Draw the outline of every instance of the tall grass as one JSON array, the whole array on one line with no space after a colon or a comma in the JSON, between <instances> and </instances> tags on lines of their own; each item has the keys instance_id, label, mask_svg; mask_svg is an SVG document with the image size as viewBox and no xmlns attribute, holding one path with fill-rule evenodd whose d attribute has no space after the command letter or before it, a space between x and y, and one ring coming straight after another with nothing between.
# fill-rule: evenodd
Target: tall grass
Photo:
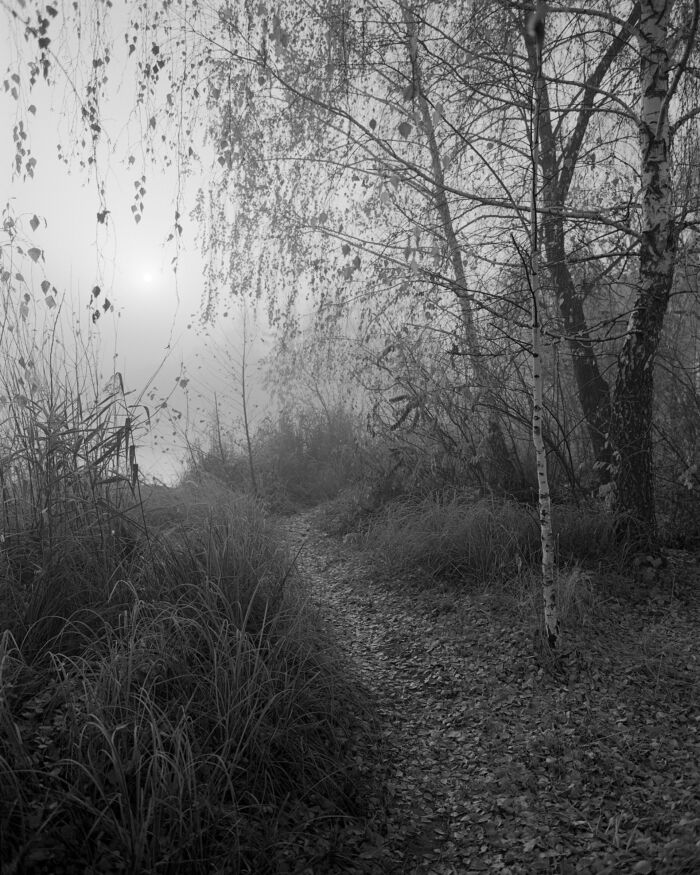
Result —
<instances>
[{"instance_id":1,"label":"tall grass","mask_svg":"<svg viewBox=\"0 0 700 875\"><path fill-rule=\"evenodd\" d=\"M371 518L366 542L375 550L379 560L394 569L422 568L434 576L451 577L485 583L506 579L515 575L538 556L540 537L536 509L507 500L466 498L457 493L412 501L392 502ZM600 509L559 506L553 509L553 528L558 561L565 563L612 558L615 547L612 523Z\"/></svg>"},{"instance_id":2,"label":"tall grass","mask_svg":"<svg viewBox=\"0 0 700 875\"><path fill-rule=\"evenodd\" d=\"M337 736L346 736L349 689L340 676L322 629L302 609L297 583L289 578L283 556L271 544L260 558L257 581L252 573L256 555L236 548L239 532L248 545L260 540L256 507L248 516L240 502L227 519L192 533L180 529L178 550L167 539L157 540L151 561L144 555L142 568L114 587L118 610L109 601L86 621L84 612L62 618L62 629L41 665L25 656L26 645L6 629L0 658L4 695L0 711L0 766L8 775L1 822L3 834L14 838L10 861L17 872L46 855L81 862L74 870L143 872L166 871L209 871L216 860L236 871L265 871L289 840L276 821L305 806L326 817L355 805L352 772L343 761Z\"/></svg>"},{"instance_id":3,"label":"tall grass","mask_svg":"<svg viewBox=\"0 0 700 875\"><path fill-rule=\"evenodd\" d=\"M359 778L344 752L353 716L367 709L343 674L343 666L320 619L310 609L285 549L276 543L258 501L205 481L172 489L141 486L134 440L136 418L118 378L104 387L86 374L84 359L68 367L65 357L51 357L57 345L39 344L30 357L9 345L6 332L0 431L1 510L0 549L0 865L3 872L278 872L319 834L358 810Z\"/></svg>"},{"instance_id":4,"label":"tall grass","mask_svg":"<svg viewBox=\"0 0 700 875\"><path fill-rule=\"evenodd\" d=\"M36 577L22 602L22 584L17 578L6 580L5 589L16 597L15 621L4 626L0 656L0 769L6 778L0 802L0 831L9 838L2 851L7 871L30 871L48 858L72 871L147 872L165 871L210 872L215 864L237 871L276 871L295 836L289 822L338 819L357 805L354 773L340 751L349 730L348 713L362 713L363 707L341 674L343 668L320 622L306 608L300 583L290 572L289 557L274 542L258 503L249 498L232 498L204 517L207 502L196 500L201 489L185 488L148 495L142 508L143 533L132 537L130 558L109 566L90 559L85 542L71 544L72 564L66 574L55 562L52 573Z\"/></svg>"}]
</instances>

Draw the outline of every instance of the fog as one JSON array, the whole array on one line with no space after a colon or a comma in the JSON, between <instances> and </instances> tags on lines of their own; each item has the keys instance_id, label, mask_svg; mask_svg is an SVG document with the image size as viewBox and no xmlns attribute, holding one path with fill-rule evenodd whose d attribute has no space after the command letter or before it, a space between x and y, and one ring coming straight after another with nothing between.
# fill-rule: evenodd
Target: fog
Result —
<instances>
[{"instance_id":1,"label":"fog","mask_svg":"<svg viewBox=\"0 0 700 875\"><path fill-rule=\"evenodd\" d=\"M80 167L76 159L61 160L75 145L78 123L65 108L71 104L60 86L37 85L30 95L36 111L31 114L26 145L36 160L33 176L14 173L15 149L12 133L20 118L19 105L9 92L0 92L0 167L0 203L16 221L25 250L36 246L44 256L21 266L32 296L43 307L38 289L44 279L56 288L65 334L80 329L93 346L103 381L120 372L130 401L136 405L143 423L150 419L152 427L142 432L138 454L143 474L170 481L177 476L189 445L206 431L216 397L223 423L232 426L237 413L235 366L241 341L240 307L224 293L217 327L205 327L200 318L205 266L190 211L197 189L206 183L204 176L183 178L176 168L164 166L164 161L144 161L143 211L137 224L133 208L135 188L142 182L137 163L129 166L126 153L138 151L139 126L131 115L133 82L118 80L105 107L105 140L95 167ZM260 360L269 345L269 331L256 323L256 314L249 310L248 384L252 403L262 412L269 402L262 390ZM171 239L176 208L180 207L182 233ZM9 235L3 234L3 250L9 246ZM2 41L7 51L9 34Z\"/></svg>"}]
</instances>

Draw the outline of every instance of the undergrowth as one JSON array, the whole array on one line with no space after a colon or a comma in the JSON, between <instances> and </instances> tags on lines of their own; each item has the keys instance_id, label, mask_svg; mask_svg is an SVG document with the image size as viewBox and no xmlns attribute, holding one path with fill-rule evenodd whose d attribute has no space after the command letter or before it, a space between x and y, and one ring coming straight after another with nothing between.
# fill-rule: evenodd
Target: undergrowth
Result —
<instances>
[{"instance_id":1,"label":"undergrowth","mask_svg":"<svg viewBox=\"0 0 700 875\"><path fill-rule=\"evenodd\" d=\"M29 381L25 356L20 367L11 361L3 373L3 420L0 435L2 514L0 540L0 858L3 873L292 872L303 854L333 863L345 828L362 815L364 780L352 761L348 740L356 730L369 731L369 705L349 681L330 634L309 605L288 553L276 542L259 501L207 481L173 488L141 486L134 442L135 417L118 379L102 390L94 382L59 378L55 365L35 365Z\"/></svg>"},{"instance_id":2,"label":"undergrowth","mask_svg":"<svg viewBox=\"0 0 700 875\"><path fill-rule=\"evenodd\" d=\"M505 580L535 561L540 549L540 534L536 508L503 499L476 499L456 494L390 503L370 517L366 526L365 542L388 567L409 569L418 566L436 577L454 577L479 582ZM616 549L611 521L598 509L560 506L553 509L553 531L558 562L563 563L611 560Z\"/></svg>"},{"instance_id":3,"label":"undergrowth","mask_svg":"<svg viewBox=\"0 0 700 875\"><path fill-rule=\"evenodd\" d=\"M332 498L359 478L365 461L357 417L350 411L339 405L331 409L326 408L321 412L309 407L282 412L261 422L251 436L250 453L232 433L223 431L220 427L213 429L207 448L192 448L185 479L196 480L204 475L210 481L217 480L238 491L256 491L272 512L287 514ZM255 483L251 482L251 470L255 472Z\"/></svg>"}]
</instances>

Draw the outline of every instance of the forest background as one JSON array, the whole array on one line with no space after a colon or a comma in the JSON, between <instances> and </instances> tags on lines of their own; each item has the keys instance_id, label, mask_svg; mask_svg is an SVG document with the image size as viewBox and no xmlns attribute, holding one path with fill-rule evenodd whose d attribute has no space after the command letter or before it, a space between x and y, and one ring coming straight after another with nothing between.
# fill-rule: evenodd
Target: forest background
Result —
<instances>
[{"instance_id":1,"label":"forest background","mask_svg":"<svg viewBox=\"0 0 700 875\"><path fill-rule=\"evenodd\" d=\"M527 30L528 4L334 4L311 8L303 4L141 5L102 3L67 11L21 3L7 10L18 54L3 87L17 102L15 172L26 177L35 173L31 145L32 89L44 80L67 81L66 112L72 143L60 147L94 177L98 199L96 237L112 221L107 192L108 163L125 140L110 136L104 96L115 77L135 76L134 122L123 158L135 177L131 214L140 223L148 193L148 160L166 162L176 181L170 236L176 244L191 213L207 263L201 313L205 324L219 320L231 297L263 304L278 339L272 379L287 399L327 408L337 405L350 387L369 415L369 431L385 434L397 469L524 496L534 485L530 438L530 328L529 199L534 183L543 250L540 311L546 405L545 436L554 486L569 493L597 494L645 540L655 539L657 503L673 529L697 493L697 420L698 356L696 242L697 174L697 98L693 71L697 17L695 5L601 3L579 10L549 8L542 52L539 166L533 173L533 79L537 72L537 37ZM302 326L299 316L311 308L316 317ZM197 192L187 205L185 182Z\"/></svg>"}]
</instances>

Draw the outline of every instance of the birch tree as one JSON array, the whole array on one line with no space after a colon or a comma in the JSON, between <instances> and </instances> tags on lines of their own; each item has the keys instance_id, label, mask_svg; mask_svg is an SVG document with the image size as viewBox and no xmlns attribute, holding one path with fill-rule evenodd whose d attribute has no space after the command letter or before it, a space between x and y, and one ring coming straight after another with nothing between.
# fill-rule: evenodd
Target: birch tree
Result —
<instances>
[{"instance_id":1,"label":"birch tree","mask_svg":"<svg viewBox=\"0 0 700 875\"><path fill-rule=\"evenodd\" d=\"M542 168L543 182L541 196L543 233L547 268L550 272L565 335L570 351L579 399L586 422L594 455L604 479L608 478L609 452L607 438L610 414L610 391L608 383L599 366L584 307L584 300L572 275L567 250L567 212L570 207L569 197L576 170L586 144L586 135L595 112L601 113L606 107L600 102L603 86L611 92L617 83L605 81L628 40L640 12L635 4L626 19L614 23L618 30L607 43L600 46L600 58L591 71L576 83L578 93L559 120L553 116L562 112L560 107L551 107L550 90L557 87L556 79L550 86L545 78L541 80L539 161ZM532 77L538 76L538 57L536 39L527 26L524 30L528 64ZM581 14L582 22L573 24L583 29L591 23L593 15ZM567 114L574 117L567 125L568 135L561 132L561 125Z\"/></svg>"},{"instance_id":2,"label":"birch tree","mask_svg":"<svg viewBox=\"0 0 700 875\"><path fill-rule=\"evenodd\" d=\"M556 137L548 94L543 93L541 157L545 247L555 290L572 351L582 407L593 412L586 415L597 457L609 463L614 508L639 549L653 549L656 535L652 442L654 362L673 283L676 248L682 229L696 225L697 215L685 199L675 197L672 167L673 138L698 114L695 107L680 115L675 125L668 120L697 42L698 2L678 4L664 0L644 0L630 5L626 19L620 20L610 9L594 8L580 13L582 17L595 16L613 20L619 31L580 90L580 109L570 137L556 155ZM626 213L619 206L599 222L620 232L601 255L611 262L628 251L638 259L632 308L618 357L615 378L610 395L597 363L580 300L573 285L564 243L567 226L578 217L576 205L566 201L597 98L599 115L602 101L617 103L616 112L639 130L638 157L639 202L632 194ZM613 91L605 79L629 38L635 38L640 60L637 86ZM536 64L535 40L526 38L530 68ZM623 65L617 75L632 72Z\"/></svg>"},{"instance_id":3,"label":"birch tree","mask_svg":"<svg viewBox=\"0 0 700 875\"><path fill-rule=\"evenodd\" d=\"M529 92L538 63L536 42L525 26L534 4L497 0L476 4L370 0L363 4L325 0L321 4L232 2L208 8L168 0L157 4L131 4L125 43L138 64L138 101L153 148L162 136L185 164L195 159L197 128L207 130L215 161L210 190L201 193L193 216L201 223L203 246L212 257L204 314L215 319L219 289L232 286L268 299L271 316L293 333L299 291L315 301L319 331L334 329L353 307L362 309L361 330L379 337L385 325L426 327L438 312L448 347L457 337L468 364L459 390L488 381L487 356L520 358L527 342L526 301L503 286L515 264L509 234L521 232L530 210ZM652 457L653 367L673 282L674 252L697 220L697 205L680 199L672 160L674 144L696 117L687 72L696 52L697 0L643 0L621 4L598 0L582 7L550 4L541 78L538 214L544 258L540 306L540 330L564 338L594 458L609 476L615 508L642 543L652 543L655 530ZM82 106L90 144L101 136L99 98L110 56L104 22L109 3L84 9L100 19ZM54 72L54 25L38 6L38 20L13 14L37 53L28 63L28 84ZM630 298L621 288L633 288L631 316L621 341L615 335ZM604 291L611 299L605 323L596 314ZM606 373L611 353L617 358L613 371Z\"/></svg>"},{"instance_id":4,"label":"birch tree","mask_svg":"<svg viewBox=\"0 0 700 875\"><path fill-rule=\"evenodd\" d=\"M533 392L532 435L536 453L541 550L544 620L545 635L550 648L555 649L560 645L560 630L556 599L554 552L547 459L542 430L543 406L543 382L541 362L541 328L538 309L541 297L539 253L540 247L538 207L538 171L540 163L540 128L545 90L542 72L542 52L545 38L546 12L544 4L540 3L532 13L527 25L528 33L534 44L535 56L533 83L532 140L532 180L530 200L530 255L528 277L532 299L532 356Z\"/></svg>"},{"instance_id":5,"label":"birch tree","mask_svg":"<svg viewBox=\"0 0 700 875\"><path fill-rule=\"evenodd\" d=\"M639 277L636 295L618 360L610 431L616 506L627 518L641 547L653 544L656 531L652 442L654 365L673 282L676 251L684 220L677 212L672 181L672 129L669 117L674 96L685 74L696 41L700 3L694 0L691 19L685 33L677 33L675 40L680 55L674 62L671 30L672 0L640 0L637 38L640 60L639 146L641 179ZM675 130L697 115L697 108L687 118L676 121Z\"/></svg>"}]
</instances>

